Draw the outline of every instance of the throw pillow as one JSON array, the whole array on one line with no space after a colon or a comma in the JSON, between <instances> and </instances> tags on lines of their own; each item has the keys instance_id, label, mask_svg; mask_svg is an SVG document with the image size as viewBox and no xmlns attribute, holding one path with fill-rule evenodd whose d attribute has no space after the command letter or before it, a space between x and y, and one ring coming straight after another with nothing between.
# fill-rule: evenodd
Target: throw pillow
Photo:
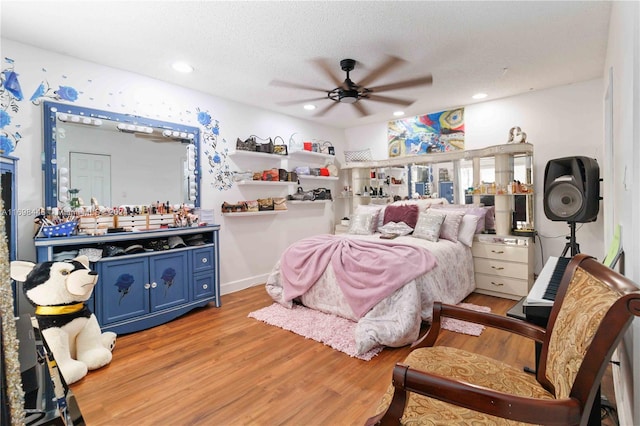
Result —
<instances>
[{"instance_id":1,"label":"throw pillow","mask_svg":"<svg viewBox=\"0 0 640 426\"><path fill-rule=\"evenodd\" d=\"M413 205L399 206L388 205L385 210L384 215L384 219L383 224L390 222L404 222L412 228L415 228L418 218L419 209L417 205Z\"/></svg>"},{"instance_id":2,"label":"throw pillow","mask_svg":"<svg viewBox=\"0 0 640 426\"><path fill-rule=\"evenodd\" d=\"M390 234L407 235L413 232L413 228L412 228L403 222L390 222L378 228L381 233Z\"/></svg>"},{"instance_id":3,"label":"throw pillow","mask_svg":"<svg viewBox=\"0 0 640 426\"><path fill-rule=\"evenodd\" d=\"M478 216L474 215L468 213L463 216L460 226L458 236L458 241L471 248L473 242L473 238L476 231L477 223L482 219Z\"/></svg>"},{"instance_id":4,"label":"throw pillow","mask_svg":"<svg viewBox=\"0 0 640 426\"><path fill-rule=\"evenodd\" d=\"M448 241L457 242L458 240L458 236L460 224L462 220L463 216L465 216L465 212L447 212L444 220L441 227L440 232L440 238L450 240Z\"/></svg>"},{"instance_id":5,"label":"throw pillow","mask_svg":"<svg viewBox=\"0 0 640 426\"><path fill-rule=\"evenodd\" d=\"M383 225L384 213L384 208L387 206L379 205L359 205L356 209L355 214L364 213L373 213L375 216L375 224L374 233Z\"/></svg>"},{"instance_id":6,"label":"throw pillow","mask_svg":"<svg viewBox=\"0 0 640 426\"><path fill-rule=\"evenodd\" d=\"M440 229L445 218L445 214L434 210L429 209L425 212L420 212L418 220L414 231L413 236L435 242L439 241Z\"/></svg>"},{"instance_id":7,"label":"throw pillow","mask_svg":"<svg viewBox=\"0 0 640 426\"><path fill-rule=\"evenodd\" d=\"M350 224L348 234L363 235L369 235L375 233L376 222L374 213L368 212L370 213L362 213L354 214L350 220Z\"/></svg>"}]
</instances>

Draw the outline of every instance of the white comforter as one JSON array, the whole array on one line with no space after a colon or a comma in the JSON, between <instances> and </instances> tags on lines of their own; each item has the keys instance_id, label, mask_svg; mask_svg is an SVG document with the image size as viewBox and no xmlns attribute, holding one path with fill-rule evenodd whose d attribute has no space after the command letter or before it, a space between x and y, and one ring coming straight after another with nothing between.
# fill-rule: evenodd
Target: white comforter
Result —
<instances>
[{"instance_id":1,"label":"white comforter","mask_svg":"<svg viewBox=\"0 0 640 426\"><path fill-rule=\"evenodd\" d=\"M393 241L426 248L436 256L437 264L434 269L410 282L379 303L357 322L355 334L356 345L360 355L377 346L401 347L414 341L418 338L422 319L428 322L431 318L434 300L452 304L460 303L475 287L472 255L470 249L462 244L444 240L433 242L405 235ZM315 285L306 293L299 298L300 302L307 307L357 321L357 319L341 292L330 264ZM267 280L266 287L268 294L276 301L290 308L293 303L284 301L280 273L280 266L278 261ZM379 241L379 234L365 236L350 235L347 237L375 241ZM409 262L405 267L411 267Z\"/></svg>"}]
</instances>

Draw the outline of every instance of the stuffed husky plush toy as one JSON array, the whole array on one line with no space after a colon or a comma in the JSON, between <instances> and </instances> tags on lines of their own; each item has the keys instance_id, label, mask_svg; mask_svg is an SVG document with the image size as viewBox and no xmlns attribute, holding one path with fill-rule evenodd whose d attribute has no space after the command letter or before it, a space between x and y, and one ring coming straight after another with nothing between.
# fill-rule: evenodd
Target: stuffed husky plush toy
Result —
<instances>
[{"instance_id":1,"label":"stuffed husky plush toy","mask_svg":"<svg viewBox=\"0 0 640 426\"><path fill-rule=\"evenodd\" d=\"M41 333L54 357L61 373L68 385L84 377L88 371L107 365L112 359L112 351L115 345L116 334L112 332L102 332L95 316L86 306L84 302L89 299L98 278L97 273L89 269L89 259L85 256L79 256L72 260L57 262L49 261L37 264L21 261L11 261L11 278L23 283L23 290L28 300L36 307L35 314Z\"/></svg>"}]
</instances>

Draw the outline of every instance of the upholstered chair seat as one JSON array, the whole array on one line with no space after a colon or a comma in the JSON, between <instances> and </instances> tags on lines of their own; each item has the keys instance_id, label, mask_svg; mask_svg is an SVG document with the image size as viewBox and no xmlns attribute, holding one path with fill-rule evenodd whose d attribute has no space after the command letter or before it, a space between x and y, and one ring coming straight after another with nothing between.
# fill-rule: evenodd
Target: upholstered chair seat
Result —
<instances>
[{"instance_id":1,"label":"upholstered chair seat","mask_svg":"<svg viewBox=\"0 0 640 426\"><path fill-rule=\"evenodd\" d=\"M413 345L414 349L403 362L394 367L392 381L374 416L367 420L367 425L517 425L522 424L583 425L590 424L591 409L608 362L634 316L640 316L640 291L634 283L588 256L580 254L574 257L564 273L546 329L517 319L488 313L469 311L458 307L435 302L432 324L427 334ZM501 361L460 349L435 345L439 334L442 316L479 323L530 338L542 344L540 359L535 375Z\"/></svg>"}]
</instances>

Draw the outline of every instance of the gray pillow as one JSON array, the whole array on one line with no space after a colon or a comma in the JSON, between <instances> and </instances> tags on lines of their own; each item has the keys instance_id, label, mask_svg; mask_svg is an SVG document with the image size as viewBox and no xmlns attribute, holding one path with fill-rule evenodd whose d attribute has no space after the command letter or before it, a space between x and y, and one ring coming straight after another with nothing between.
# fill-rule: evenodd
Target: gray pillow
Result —
<instances>
[{"instance_id":1,"label":"gray pillow","mask_svg":"<svg viewBox=\"0 0 640 426\"><path fill-rule=\"evenodd\" d=\"M413 236L435 242L439 241L440 229L441 227L446 215L442 213L430 209L425 212L420 212L416 226L413 233Z\"/></svg>"},{"instance_id":2,"label":"gray pillow","mask_svg":"<svg viewBox=\"0 0 640 426\"><path fill-rule=\"evenodd\" d=\"M350 224L348 234L363 235L369 235L374 233L377 225L377 213L368 212L366 213L358 213L353 215L350 220Z\"/></svg>"}]
</instances>

